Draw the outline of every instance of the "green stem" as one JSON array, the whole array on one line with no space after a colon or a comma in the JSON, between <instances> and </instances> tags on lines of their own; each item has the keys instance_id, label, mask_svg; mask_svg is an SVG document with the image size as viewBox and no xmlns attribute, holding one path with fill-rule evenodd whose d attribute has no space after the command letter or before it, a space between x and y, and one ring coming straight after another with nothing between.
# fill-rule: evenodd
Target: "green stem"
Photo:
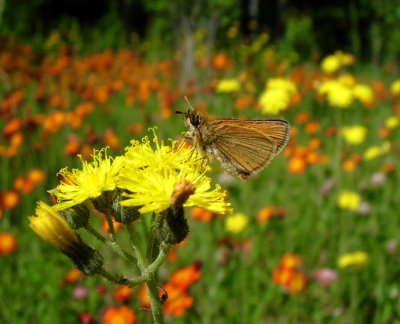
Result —
<instances>
[{"instance_id":1,"label":"green stem","mask_svg":"<svg viewBox=\"0 0 400 324\"><path fill-rule=\"evenodd\" d=\"M151 218L149 232L147 249L146 253L146 257L149 263L152 262L153 253L154 247L154 238L155 240L153 229L154 224L155 220L155 214L153 211Z\"/></svg>"},{"instance_id":2,"label":"green stem","mask_svg":"<svg viewBox=\"0 0 400 324\"><path fill-rule=\"evenodd\" d=\"M129 286L132 287L144 282L148 280L148 276L141 276L133 279L129 279L124 277L119 277L111 274L103 268L100 273L100 275L101 275L110 281L116 284Z\"/></svg>"},{"instance_id":3,"label":"green stem","mask_svg":"<svg viewBox=\"0 0 400 324\"><path fill-rule=\"evenodd\" d=\"M86 225L85 229L94 236L100 241L117 254L122 257L129 261L135 265L134 269L135 273L139 273L139 270L137 266L137 260L135 257L124 250L115 242L112 242L108 240L95 229L90 225Z\"/></svg>"},{"instance_id":4,"label":"green stem","mask_svg":"<svg viewBox=\"0 0 400 324\"><path fill-rule=\"evenodd\" d=\"M167 255L170 248L170 244L166 244L162 243L160 247L159 253L157 257L154 261L154 262L150 264L147 268L147 272L153 274L155 273L164 261Z\"/></svg>"},{"instance_id":5,"label":"green stem","mask_svg":"<svg viewBox=\"0 0 400 324\"><path fill-rule=\"evenodd\" d=\"M130 239L135 251L138 261L138 265L142 273L142 276L148 276L148 280L146 281L146 285L149 297L153 318L154 323L159 324L164 324L162 309L162 305L159 297L155 278L154 273L150 273L147 271L148 263L144 252L141 247L141 243L139 238L134 228L133 223L125 226L128 231Z\"/></svg>"}]
</instances>

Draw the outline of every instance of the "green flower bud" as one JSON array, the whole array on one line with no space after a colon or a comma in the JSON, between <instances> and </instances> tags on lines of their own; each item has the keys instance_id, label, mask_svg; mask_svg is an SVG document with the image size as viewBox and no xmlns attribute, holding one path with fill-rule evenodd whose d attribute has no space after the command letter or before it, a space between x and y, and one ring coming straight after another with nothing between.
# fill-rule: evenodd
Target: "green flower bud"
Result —
<instances>
[{"instance_id":1,"label":"green flower bud","mask_svg":"<svg viewBox=\"0 0 400 324\"><path fill-rule=\"evenodd\" d=\"M89 221L90 212L86 205L82 204L79 204L66 209L60 211L61 214L73 230L74 229L78 229L87 225Z\"/></svg>"},{"instance_id":2,"label":"green flower bud","mask_svg":"<svg viewBox=\"0 0 400 324\"><path fill-rule=\"evenodd\" d=\"M120 201L127 199L127 197L122 196L122 192L118 191L117 195L113 202L112 209L112 214L115 220L116 221L122 223L126 225L131 223L139 219L141 215L139 211L140 206L134 206L130 207L126 206L121 206Z\"/></svg>"},{"instance_id":3,"label":"green flower bud","mask_svg":"<svg viewBox=\"0 0 400 324\"><path fill-rule=\"evenodd\" d=\"M102 213L107 214L110 210L112 207L113 201L116 194L116 191L103 191L101 195L91 200L95 208Z\"/></svg>"},{"instance_id":4,"label":"green flower bud","mask_svg":"<svg viewBox=\"0 0 400 324\"><path fill-rule=\"evenodd\" d=\"M185 239L189 231L188 223L184 216L184 212L183 207L173 208L175 207L170 207L161 214L161 218L160 223L156 225L155 232L160 242L164 241L165 243L170 244L175 244L179 243Z\"/></svg>"}]
</instances>

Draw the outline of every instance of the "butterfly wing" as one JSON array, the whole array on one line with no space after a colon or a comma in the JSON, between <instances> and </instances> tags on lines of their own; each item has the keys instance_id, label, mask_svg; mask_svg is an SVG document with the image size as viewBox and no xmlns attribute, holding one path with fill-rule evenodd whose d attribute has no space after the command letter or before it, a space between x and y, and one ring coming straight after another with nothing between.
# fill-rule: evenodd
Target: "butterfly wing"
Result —
<instances>
[{"instance_id":1,"label":"butterfly wing","mask_svg":"<svg viewBox=\"0 0 400 324\"><path fill-rule=\"evenodd\" d=\"M280 120L249 120L227 119L216 119L210 123L209 129L213 134L211 143L207 146L209 153L215 157L227 171L245 180L251 175L256 173L266 167L275 156L281 152L288 142L290 126L286 121Z\"/></svg>"}]
</instances>

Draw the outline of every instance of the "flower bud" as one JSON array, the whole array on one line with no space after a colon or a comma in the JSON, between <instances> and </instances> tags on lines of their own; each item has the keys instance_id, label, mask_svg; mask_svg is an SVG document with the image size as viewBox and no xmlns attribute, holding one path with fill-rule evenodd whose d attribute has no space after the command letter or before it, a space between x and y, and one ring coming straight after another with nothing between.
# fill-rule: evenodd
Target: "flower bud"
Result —
<instances>
[{"instance_id":1,"label":"flower bud","mask_svg":"<svg viewBox=\"0 0 400 324\"><path fill-rule=\"evenodd\" d=\"M90 247L83 242L77 233L73 230L62 216L50 206L42 202L39 202L36 211L36 216L29 217L30 223L30 227L44 240L57 248L72 259L80 271L87 276L99 273L102 269L103 259L100 253L96 250Z\"/></svg>"},{"instance_id":2,"label":"flower bud","mask_svg":"<svg viewBox=\"0 0 400 324\"><path fill-rule=\"evenodd\" d=\"M92 198L91 200L95 208L102 213L107 214L110 210L112 207L113 202L116 192L114 191L103 191L101 195L95 198Z\"/></svg>"},{"instance_id":3,"label":"flower bud","mask_svg":"<svg viewBox=\"0 0 400 324\"><path fill-rule=\"evenodd\" d=\"M117 195L113 202L112 207L112 214L116 222L122 223L126 225L131 223L139 219L141 215L139 211L140 206L121 206L120 202L123 200L127 199L126 197L122 196L121 191L118 191Z\"/></svg>"},{"instance_id":4,"label":"flower bud","mask_svg":"<svg viewBox=\"0 0 400 324\"><path fill-rule=\"evenodd\" d=\"M88 224L89 220L90 213L89 210L86 205L82 204L79 204L60 211L61 214L73 230L74 229L78 229L84 227Z\"/></svg>"},{"instance_id":5,"label":"flower bud","mask_svg":"<svg viewBox=\"0 0 400 324\"><path fill-rule=\"evenodd\" d=\"M189 231L188 223L184 216L184 212L183 207L173 208L175 207L170 207L161 214L162 217L160 222L157 226L155 232L160 242L164 242L168 244L175 244L179 243L185 239Z\"/></svg>"}]
</instances>

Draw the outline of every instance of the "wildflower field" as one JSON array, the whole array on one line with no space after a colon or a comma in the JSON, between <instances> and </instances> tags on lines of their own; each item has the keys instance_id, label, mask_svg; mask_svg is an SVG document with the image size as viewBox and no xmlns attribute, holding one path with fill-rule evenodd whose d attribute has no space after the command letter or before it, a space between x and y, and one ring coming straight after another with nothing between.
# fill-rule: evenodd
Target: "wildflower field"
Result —
<instances>
[{"instance_id":1,"label":"wildflower field","mask_svg":"<svg viewBox=\"0 0 400 324\"><path fill-rule=\"evenodd\" d=\"M147 58L142 48L107 50L77 55L73 48L63 47L50 53L38 50L11 37L5 39L0 48L0 156L1 170L0 203L0 323L152 323L149 297L143 282L136 284L113 277L117 273L133 279L135 271L128 257L104 243L104 238L112 237L126 250L135 239L146 245L153 212L163 212L172 204L182 207L189 226L177 244L170 244L154 274L154 288L161 300L165 323L400 323L399 249L400 81L397 66L388 63L377 71L358 63L358 57L340 51L304 62L279 52L268 40L268 35L262 33L251 41L213 53L211 60L203 60L200 52L194 56L195 75L182 79L182 50L160 60ZM185 129L182 116L174 112L188 110L185 95L195 108L220 117L251 119L283 118L291 124L290 139L286 147L268 167L244 182L229 175L213 160L203 172L203 159L183 140ZM128 191L121 205L135 207L136 214L128 221L106 218L97 199L89 207L91 214L82 228L71 230L58 212L114 190L116 186ZM76 269L64 248L70 242L84 243L89 256L100 254L107 273L85 269L86 276ZM47 215L56 217L48 225L36 221ZM49 229L41 230L41 226L55 226L55 233ZM35 232L44 234L45 243ZM182 198L183 190L191 193ZM137 236L131 236L133 226Z\"/></svg>"}]
</instances>

